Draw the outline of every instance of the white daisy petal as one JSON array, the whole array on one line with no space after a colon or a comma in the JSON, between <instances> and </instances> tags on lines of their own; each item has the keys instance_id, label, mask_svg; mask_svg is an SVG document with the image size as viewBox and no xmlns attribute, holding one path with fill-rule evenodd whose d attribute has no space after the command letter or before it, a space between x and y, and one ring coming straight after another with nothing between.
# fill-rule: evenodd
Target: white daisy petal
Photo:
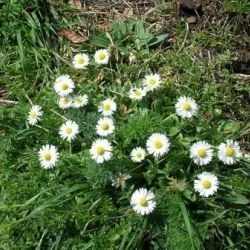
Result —
<instances>
[{"instance_id":1,"label":"white daisy petal","mask_svg":"<svg viewBox=\"0 0 250 250\"><path fill-rule=\"evenodd\" d=\"M79 126L74 122L70 120L67 121L63 124L61 126L59 130L59 134L61 137L61 138L66 140L70 142L71 140L75 139L76 136L79 132Z\"/></svg>"},{"instance_id":2,"label":"white daisy petal","mask_svg":"<svg viewBox=\"0 0 250 250\"><path fill-rule=\"evenodd\" d=\"M200 141L198 142L193 144L190 149L190 158L193 159L194 163L201 166L204 165L206 165L211 162L211 161L213 157L213 153L212 146L206 142L204 141Z\"/></svg>"},{"instance_id":3,"label":"white daisy petal","mask_svg":"<svg viewBox=\"0 0 250 250\"><path fill-rule=\"evenodd\" d=\"M103 116L110 116L116 111L117 107L116 103L111 99L109 98L105 100L101 102L101 103L98 108L98 111L102 113Z\"/></svg>"},{"instance_id":4,"label":"white daisy petal","mask_svg":"<svg viewBox=\"0 0 250 250\"><path fill-rule=\"evenodd\" d=\"M82 69L86 68L86 67L89 63L89 58L87 54L83 53L78 53L80 54L76 54L73 59L73 64L74 68L78 69Z\"/></svg>"},{"instance_id":5,"label":"white daisy petal","mask_svg":"<svg viewBox=\"0 0 250 250\"><path fill-rule=\"evenodd\" d=\"M54 89L59 96L63 97L68 95L73 92L73 90L75 87L74 83L70 77L69 75L63 75L56 78L54 85Z\"/></svg>"},{"instance_id":6,"label":"white daisy petal","mask_svg":"<svg viewBox=\"0 0 250 250\"><path fill-rule=\"evenodd\" d=\"M197 192L199 192L200 196L204 197L208 197L213 195L217 191L219 186L219 182L217 178L214 174L206 172L204 172L198 175L198 180L195 180L194 183L194 190Z\"/></svg>"},{"instance_id":7,"label":"white daisy petal","mask_svg":"<svg viewBox=\"0 0 250 250\"><path fill-rule=\"evenodd\" d=\"M108 64L109 59L110 55L110 52L106 49L102 49L98 50L95 52L94 59L97 64Z\"/></svg>"},{"instance_id":8,"label":"white daisy petal","mask_svg":"<svg viewBox=\"0 0 250 250\"><path fill-rule=\"evenodd\" d=\"M147 91L151 91L159 87L161 83L161 79L160 74L154 73L156 74L150 74L146 75L143 81L143 84L145 88Z\"/></svg>"},{"instance_id":9,"label":"white daisy petal","mask_svg":"<svg viewBox=\"0 0 250 250\"><path fill-rule=\"evenodd\" d=\"M169 151L170 143L168 137L163 134L157 133L155 133L151 135L147 141L146 145L147 147L147 151L155 157L159 157L164 155L165 154Z\"/></svg>"},{"instance_id":10,"label":"white daisy petal","mask_svg":"<svg viewBox=\"0 0 250 250\"><path fill-rule=\"evenodd\" d=\"M97 162L98 163L102 163L105 161L111 160L110 159L112 155L112 149L113 149L111 144L108 140L104 139L98 139L93 142L90 150L91 158Z\"/></svg>"},{"instance_id":11,"label":"white daisy petal","mask_svg":"<svg viewBox=\"0 0 250 250\"><path fill-rule=\"evenodd\" d=\"M132 194L130 203L134 211L139 214L144 215L151 213L155 209L156 203L154 199L155 199L155 197L153 193L144 188L141 188L137 190Z\"/></svg>"},{"instance_id":12,"label":"white daisy petal","mask_svg":"<svg viewBox=\"0 0 250 250\"><path fill-rule=\"evenodd\" d=\"M133 162L140 162L144 160L146 155L146 151L142 148L141 147L137 147L133 149L131 153L131 158Z\"/></svg>"},{"instance_id":13,"label":"white daisy petal","mask_svg":"<svg viewBox=\"0 0 250 250\"><path fill-rule=\"evenodd\" d=\"M28 117L27 119L29 124L32 125L36 125L34 124L38 123L39 120L41 120L41 117L43 113L43 111L42 111L40 106L38 105L33 105L30 109L29 114L28 112Z\"/></svg>"},{"instance_id":14,"label":"white daisy petal","mask_svg":"<svg viewBox=\"0 0 250 250\"><path fill-rule=\"evenodd\" d=\"M175 107L177 115L178 115L183 118L190 118L197 113L197 111L198 107L196 101L190 98L191 97L182 96L180 97L179 97L176 104L175 103Z\"/></svg>"},{"instance_id":15,"label":"white daisy petal","mask_svg":"<svg viewBox=\"0 0 250 250\"><path fill-rule=\"evenodd\" d=\"M58 159L59 155L55 146L51 145L45 145L39 150L38 154L40 163L42 168L46 169L50 169L54 167Z\"/></svg>"},{"instance_id":16,"label":"white daisy petal","mask_svg":"<svg viewBox=\"0 0 250 250\"><path fill-rule=\"evenodd\" d=\"M96 126L96 130L97 134L103 137L107 136L113 133L115 129L114 123L113 120L107 117L106 117L99 119Z\"/></svg>"},{"instance_id":17,"label":"white daisy petal","mask_svg":"<svg viewBox=\"0 0 250 250\"><path fill-rule=\"evenodd\" d=\"M227 140L226 143L221 143L218 147L218 157L220 161L227 165L231 165L235 164L240 157L242 157L242 153L240 149L239 143L235 141L231 140Z\"/></svg>"}]
</instances>

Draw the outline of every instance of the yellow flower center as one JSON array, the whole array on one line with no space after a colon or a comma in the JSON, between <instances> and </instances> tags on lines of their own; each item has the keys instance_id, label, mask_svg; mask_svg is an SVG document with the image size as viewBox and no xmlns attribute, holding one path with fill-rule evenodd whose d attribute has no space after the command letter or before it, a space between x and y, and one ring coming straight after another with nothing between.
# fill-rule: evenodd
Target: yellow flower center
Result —
<instances>
[{"instance_id":1,"label":"yellow flower center","mask_svg":"<svg viewBox=\"0 0 250 250\"><path fill-rule=\"evenodd\" d=\"M69 103L69 100L66 98L63 99L63 104L65 104L65 105Z\"/></svg>"},{"instance_id":2,"label":"yellow flower center","mask_svg":"<svg viewBox=\"0 0 250 250\"><path fill-rule=\"evenodd\" d=\"M142 158L142 153L141 152L137 152L136 154L136 158L140 158L138 159Z\"/></svg>"},{"instance_id":3,"label":"yellow flower center","mask_svg":"<svg viewBox=\"0 0 250 250\"><path fill-rule=\"evenodd\" d=\"M108 123L103 123L101 126L102 129L104 130L108 130L109 128L110 127Z\"/></svg>"},{"instance_id":4,"label":"yellow flower center","mask_svg":"<svg viewBox=\"0 0 250 250\"><path fill-rule=\"evenodd\" d=\"M144 207L146 207L148 205L148 201L146 200L147 199L143 197L139 199L138 204Z\"/></svg>"},{"instance_id":5,"label":"yellow flower center","mask_svg":"<svg viewBox=\"0 0 250 250\"><path fill-rule=\"evenodd\" d=\"M154 143L154 147L157 149L163 148L162 147L163 145L161 141L160 140L156 140Z\"/></svg>"},{"instance_id":6,"label":"yellow flower center","mask_svg":"<svg viewBox=\"0 0 250 250\"><path fill-rule=\"evenodd\" d=\"M155 78L151 78L148 80L148 84L151 85L155 85L156 83L156 79Z\"/></svg>"},{"instance_id":7,"label":"yellow flower center","mask_svg":"<svg viewBox=\"0 0 250 250\"><path fill-rule=\"evenodd\" d=\"M103 154L104 156L105 151L104 147L100 146L98 148L97 146L96 152L97 150L97 154L102 156Z\"/></svg>"},{"instance_id":8,"label":"yellow flower center","mask_svg":"<svg viewBox=\"0 0 250 250\"><path fill-rule=\"evenodd\" d=\"M198 152L198 156L202 158L206 157L207 155L207 153L205 149L199 149Z\"/></svg>"},{"instance_id":9,"label":"yellow flower center","mask_svg":"<svg viewBox=\"0 0 250 250\"><path fill-rule=\"evenodd\" d=\"M45 154L44 152L44 158L46 161L50 161L52 157L50 152L46 152Z\"/></svg>"},{"instance_id":10,"label":"yellow flower center","mask_svg":"<svg viewBox=\"0 0 250 250\"><path fill-rule=\"evenodd\" d=\"M78 64L84 64L85 63L85 59L83 57L79 57L77 61Z\"/></svg>"},{"instance_id":11,"label":"yellow flower center","mask_svg":"<svg viewBox=\"0 0 250 250\"><path fill-rule=\"evenodd\" d=\"M65 130L66 134L68 134L68 135L72 133L72 128L71 127L67 127Z\"/></svg>"},{"instance_id":12,"label":"yellow flower center","mask_svg":"<svg viewBox=\"0 0 250 250\"><path fill-rule=\"evenodd\" d=\"M33 119L35 119L37 116L37 112L35 111L31 111L30 113L30 117Z\"/></svg>"},{"instance_id":13,"label":"yellow flower center","mask_svg":"<svg viewBox=\"0 0 250 250\"><path fill-rule=\"evenodd\" d=\"M98 56L100 60L104 60L106 57L105 53L101 52L100 52Z\"/></svg>"},{"instance_id":14,"label":"yellow flower center","mask_svg":"<svg viewBox=\"0 0 250 250\"><path fill-rule=\"evenodd\" d=\"M103 108L105 111L109 111L111 109L111 105L109 103L105 103L104 105L103 103Z\"/></svg>"},{"instance_id":15,"label":"yellow flower center","mask_svg":"<svg viewBox=\"0 0 250 250\"><path fill-rule=\"evenodd\" d=\"M63 90L67 90L69 87L68 83L65 82L61 84L62 91Z\"/></svg>"},{"instance_id":16,"label":"yellow flower center","mask_svg":"<svg viewBox=\"0 0 250 250\"><path fill-rule=\"evenodd\" d=\"M137 89L134 93L135 96L140 97L141 96L141 92L138 90Z\"/></svg>"},{"instance_id":17,"label":"yellow flower center","mask_svg":"<svg viewBox=\"0 0 250 250\"><path fill-rule=\"evenodd\" d=\"M190 111L191 109L191 105L190 104L186 102L185 104L184 102L183 109L186 111Z\"/></svg>"},{"instance_id":18,"label":"yellow flower center","mask_svg":"<svg viewBox=\"0 0 250 250\"><path fill-rule=\"evenodd\" d=\"M227 147L226 150L226 156L231 157L233 157L235 153L235 152L234 148L230 147Z\"/></svg>"},{"instance_id":19,"label":"yellow flower center","mask_svg":"<svg viewBox=\"0 0 250 250\"><path fill-rule=\"evenodd\" d=\"M202 186L204 189L208 189L211 188L211 182L209 180L206 180L202 181Z\"/></svg>"},{"instance_id":20,"label":"yellow flower center","mask_svg":"<svg viewBox=\"0 0 250 250\"><path fill-rule=\"evenodd\" d=\"M83 102L82 98L77 98L75 101L76 103L81 104Z\"/></svg>"}]
</instances>

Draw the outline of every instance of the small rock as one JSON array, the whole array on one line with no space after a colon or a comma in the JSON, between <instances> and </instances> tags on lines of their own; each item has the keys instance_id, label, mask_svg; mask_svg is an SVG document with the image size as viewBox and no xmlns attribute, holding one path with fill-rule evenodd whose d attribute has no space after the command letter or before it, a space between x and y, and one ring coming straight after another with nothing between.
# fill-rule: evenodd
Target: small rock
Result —
<instances>
[{"instance_id":1,"label":"small rock","mask_svg":"<svg viewBox=\"0 0 250 250\"><path fill-rule=\"evenodd\" d=\"M187 20L188 24L193 24L197 23L198 19L196 16L191 16L187 18Z\"/></svg>"},{"instance_id":2,"label":"small rock","mask_svg":"<svg viewBox=\"0 0 250 250\"><path fill-rule=\"evenodd\" d=\"M192 10L201 8L201 4L202 5L200 0L180 0L179 5L181 6L179 7L186 8Z\"/></svg>"}]
</instances>

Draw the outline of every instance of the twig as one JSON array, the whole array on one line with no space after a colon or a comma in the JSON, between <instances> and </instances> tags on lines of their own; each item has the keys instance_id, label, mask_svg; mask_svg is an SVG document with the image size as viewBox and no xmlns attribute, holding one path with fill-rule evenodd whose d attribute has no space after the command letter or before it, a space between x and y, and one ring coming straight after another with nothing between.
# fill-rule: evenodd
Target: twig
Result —
<instances>
[{"instance_id":1,"label":"twig","mask_svg":"<svg viewBox=\"0 0 250 250\"><path fill-rule=\"evenodd\" d=\"M18 102L16 101L8 100L0 99L0 103L9 104L18 104Z\"/></svg>"},{"instance_id":2,"label":"twig","mask_svg":"<svg viewBox=\"0 0 250 250\"><path fill-rule=\"evenodd\" d=\"M178 54L183 48L186 42L187 37L189 30L189 26L187 22L185 23L186 29L186 31L184 39L182 45L179 50L178 50L176 54Z\"/></svg>"}]
</instances>

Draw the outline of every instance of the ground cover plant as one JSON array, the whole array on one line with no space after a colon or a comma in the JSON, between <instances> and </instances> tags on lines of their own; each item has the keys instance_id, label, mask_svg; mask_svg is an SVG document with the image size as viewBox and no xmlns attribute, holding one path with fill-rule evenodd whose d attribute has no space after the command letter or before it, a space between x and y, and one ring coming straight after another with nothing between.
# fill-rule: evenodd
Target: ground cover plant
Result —
<instances>
[{"instance_id":1,"label":"ground cover plant","mask_svg":"<svg viewBox=\"0 0 250 250\"><path fill-rule=\"evenodd\" d=\"M1 23L1 71L0 182L1 186L0 207L0 249L243 249L248 249L250 244L249 232L249 84L246 50L248 33L244 26L239 43L239 25L247 24L249 6L247 1L217 1L202 8L202 16L195 16L196 24L173 1L157 1L138 16L135 8L132 13L120 9L119 20L109 21L98 26L99 18L84 12L68 2L30 1L0 1L1 7ZM218 17L208 13L217 6ZM235 63L244 65L236 70ZM75 39L82 40L79 44L74 43ZM100 14L105 14L106 4ZM167 22L169 28L163 29Z\"/></svg>"}]
</instances>

